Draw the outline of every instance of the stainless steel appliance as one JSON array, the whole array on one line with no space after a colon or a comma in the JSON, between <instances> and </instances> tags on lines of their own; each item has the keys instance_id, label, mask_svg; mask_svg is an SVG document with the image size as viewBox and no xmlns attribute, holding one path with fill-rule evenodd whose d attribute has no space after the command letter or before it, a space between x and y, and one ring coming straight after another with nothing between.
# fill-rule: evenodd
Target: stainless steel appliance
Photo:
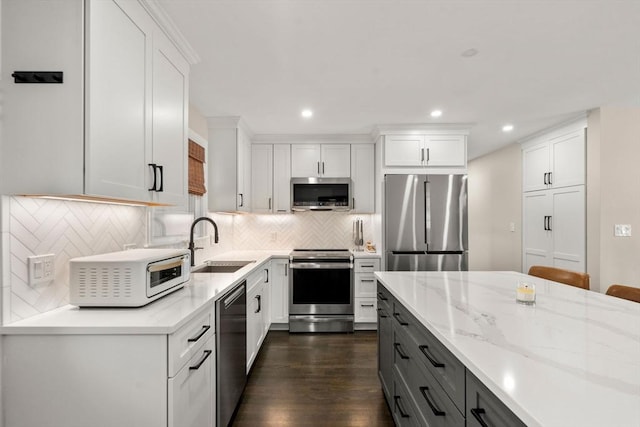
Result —
<instances>
[{"instance_id":1,"label":"stainless steel appliance","mask_svg":"<svg viewBox=\"0 0 640 427\"><path fill-rule=\"evenodd\" d=\"M237 406L246 384L246 281L244 281L216 301L216 407L217 421L216 425L224 427L228 426L234 415Z\"/></svg>"},{"instance_id":2,"label":"stainless steel appliance","mask_svg":"<svg viewBox=\"0 0 640 427\"><path fill-rule=\"evenodd\" d=\"M69 260L70 272L70 303L74 305L92 307L108 306L137 307L145 305L183 287L190 278L190 255L188 250L180 249L133 249L129 250L75 258Z\"/></svg>"},{"instance_id":3,"label":"stainless steel appliance","mask_svg":"<svg viewBox=\"0 0 640 427\"><path fill-rule=\"evenodd\" d=\"M468 271L467 179L467 175L385 175L385 208L384 213L386 264L386 269L390 271Z\"/></svg>"},{"instance_id":4,"label":"stainless steel appliance","mask_svg":"<svg viewBox=\"0 0 640 427\"><path fill-rule=\"evenodd\" d=\"M291 178L291 200L292 210L296 211L315 210L327 211L331 210L340 211L347 211L352 209L351 178L320 178L310 177L308 178Z\"/></svg>"},{"instance_id":5,"label":"stainless steel appliance","mask_svg":"<svg viewBox=\"0 0 640 427\"><path fill-rule=\"evenodd\" d=\"M289 297L289 332L353 332L354 311L353 256L349 250L345 249L322 250L314 249L296 249L290 254Z\"/></svg>"}]
</instances>

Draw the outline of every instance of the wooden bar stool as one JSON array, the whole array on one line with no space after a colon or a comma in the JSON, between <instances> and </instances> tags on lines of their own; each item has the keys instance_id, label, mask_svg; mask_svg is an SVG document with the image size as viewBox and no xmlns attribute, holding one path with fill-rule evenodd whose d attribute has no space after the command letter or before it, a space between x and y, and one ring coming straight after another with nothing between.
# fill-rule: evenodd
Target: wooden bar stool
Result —
<instances>
[{"instance_id":1,"label":"wooden bar stool","mask_svg":"<svg viewBox=\"0 0 640 427\"><path fill-rule=\"evenodd\" d=\"M542 278L588 290L590 289L589 281L590 281L588 273L582 273L569 270L545 266L531 266L528 273L530 275Z\"/></svg>"},{"instance_id":2,"label":"wooden bar stool","mask_svg":"<svg viewBox=\"0 0 640 427\"><path fill-rule=\"evenodd\" d=\"M613 284L607 289L606 294L612 296L640 303L640 288L617 284Z\"/></svg>"}]
</instances>

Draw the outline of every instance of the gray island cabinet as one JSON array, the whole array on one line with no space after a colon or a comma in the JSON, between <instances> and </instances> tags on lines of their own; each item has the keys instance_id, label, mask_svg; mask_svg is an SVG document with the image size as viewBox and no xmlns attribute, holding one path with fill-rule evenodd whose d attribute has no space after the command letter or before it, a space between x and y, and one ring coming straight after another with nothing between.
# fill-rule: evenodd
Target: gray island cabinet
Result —
<instances>
[{"instance_id":1,"label":"gray island cabinet","mask_svg":"<svg viewBox=\"0 0 640 427\"><path fill-rule=\"evenodd\" d=\"M618 299L514 272L377 272L379 378L396 426L603 426L640 426L640 304ZM530 307L515 302L516 285L522 281L535 283L537 292L536 304Z\"/></svg>"}]
</instances>

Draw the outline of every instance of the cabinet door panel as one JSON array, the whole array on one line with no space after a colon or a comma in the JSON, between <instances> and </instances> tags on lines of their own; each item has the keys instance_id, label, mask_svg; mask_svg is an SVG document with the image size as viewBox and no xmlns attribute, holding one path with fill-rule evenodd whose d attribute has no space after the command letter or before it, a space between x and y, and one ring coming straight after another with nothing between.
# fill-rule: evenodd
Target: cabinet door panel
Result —
<instances>
[{"instance_id":1,"label":"cabinet door panel","mask_svg":"<svg viewBox=\"0 0 640 427\"><path fill-rule=\"evenodd\" d=\"M188 175L187 162L188 151L187 147L188 87L188 65L167 38L157 32L154 41L153 68L153 162L162 166L162 192L157 192L158 201L186 207L187 199L187 183Z\"/></svg>"},{"instance_id":2,"label":"cabinet door panel","mask_svg":"<svg viewBox=\"0 0 640 427\"><path fill-rule=\"evenodd\" d=\"M375 209L374 200L375 195L374 184L375 179L374 158L374 144L351 144L351 176L353 183L353 208L352 213L373 213Z\"/></svg>"},{"instance_id":3,"label":"cabinet door panel","mask_svg":"<svg viewBox=\"0 0 640 427\"><path fill-rule=\"evenodd\" d=\"M549 147L547 143L545 143L523 150L523 192L545 189L547 186L545 182L545 175L550 171L549 166Z\"/></svg>"},{"instance_id":4,"label":"cabinet door panel","mask_svg":"<svg viewBox=\"0 0 640 427\"><path fill-rule=\"evenodd\" d=\"M427 166L465 166L466 160L465 137L460 135L427 136L425 139L425 150L426 148L425 160Z\"/></svg>"},{"instance_id":5,"label":"cabinet door panel","mask_svg":"<svg viewBox=\"0 0 640 427\"><path fill-rule=\"evenodd\" d=\"M145 161L151 157L150 112L151 78L148 66L153 24L136 2L95 1L89 3L88 40L87 107L86 179L86 190L88 194L144 200L151 197L148 191L150 175Z\"/></svg>"},{"instance_id":6,"label":"cabinet door panel","mask_svg":"<svg viewBox=\"0 0 640 427\"><path fill-rule=\"evenodd\" d=\"M549 192L544 191L525 193L523 199L523 215L524 219L523 224L523 254L524 258L523 263L523 271L527 272L531 265L542 265L553 266L553 261L551 257L552 239L551 231L545 229L545 216L552 216L552 202Z\"/></svg>"},{"instance_id":7,"label":"cabinet door panel","mask_svg":"<svg viewBox=\"0 0 640 427\"><path fill-rule=\"evenodd\" d=\"M385 137L384 149L385 157L385 166L423 166L422 153L424 146L424 137L420 135L389 135Z\"/></svg>"},{"instance_id":8,"label":"cabinet door panel","mask_svg":"<svg viewBox=\"0 0 640 427\"><path fill-rule=\"evenodd\" d=\"M554 190L552 195L553 201L553 213L550 226L553 237L553 266L578 271L585 271L585 231L586 227L585 220L585 199L584 186L575 186L562 189Z\"/></svg>"},{"instance_id":9,"label":"cabinet door panel","mask_svg":"<svg viewBox=\"0 0 640 427\"><path fill-rule=\"evenodd\" d=\"M291 144L291 177L317 177L321 175L320 163L321 153L319 144Z\"/></svg>"},{"instance_id":10,"label":"cabinet door panel","mask_svg":"<svg viewBox=\"0 0 640 427\"><path fill-rule=\"evenodd\" d=\"M212 421L214 398L213 370L215 353L213 336L206 341L202 347L176 375L168 380L168 427L200 427L213 425Z\"/></svg>"},{"instance_id":11,"label":"cabinet door panel","mask_svg":"<svg viewBox=\"0 0 640 427\"><path fill-rule=\"evenodd\" d=\"M331 178L341 177L348 178L351 176L350 149L350 144L322 144L321 147L321 169L320 167L321 176Z\"/></svg>"},{"instance_id":12,"label":"cabinet door panel","mask_svg":"<svg viewBox=\"0 0 640 427\"><path fill-rule=\"evenodd\" d=\"M290 211L291 203L290 197L291 191L291 146L288 144L274 144L273 149L273 211L279 213L285 213Z\"/></svg>"},{"instance_id":13,"label":"cabinet door panel","mask_svg":"<svg viewBox=\"0 0 640 427\"><path fill-rule=\"evenodd\" d=\"M585 138L584 129L577 131L552 139L550 143L551 147L553 163L551 170L551 183L554 188L585 184Z\"/></svg>"},{"instance_id":14,"label":"cabinet door panel","mask_svg":"<svg viewBox=\"0 0 640 427\"><path fill-rule=\"evenodd\" d=\"M270 278L271 285L270 290L270 302L271 306L270 311L271 323L288 323L289 311L289 302L288 261L283 259L273 259Z\"/></svg>"},{"instance_id":15,"label":"cabinet door panel","mask_svg":"<svg viewBox=\"0 0 640 427\"><path fill-rule=\"evenodd\" d=\"M252 145L252 156L251 179L252 185L251 189L252 201L252 211L258 213L268 213L272 212L273 206L273 145Z\"/></svg>"}]
</instances>

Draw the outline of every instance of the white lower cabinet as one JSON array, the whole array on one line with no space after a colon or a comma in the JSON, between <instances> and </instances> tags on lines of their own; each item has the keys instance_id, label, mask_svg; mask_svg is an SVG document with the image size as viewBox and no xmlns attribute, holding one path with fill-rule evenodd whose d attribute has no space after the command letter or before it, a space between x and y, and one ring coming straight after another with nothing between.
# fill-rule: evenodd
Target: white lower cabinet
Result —
<instances>
[{"instance_id":1,"label":"white lower cabinet","mask_svg":"<svg viewBox=\"0 0 640 427\"><path fill-rule=\"evenodd\" d=\"M189 427L212 426L215 419L215 341L212 335L201 347L191 359L178 373L175 377L168 379L168 427Z\"/></svg>"},{"instance_id":2,"label":"white lower cabinet","mask_svg":"<svg viewBox=\"0 0 640 427\"><path fill-rule=\"evenodd\" d=\"M271 285L270 289L271 293L270 300L271 304L270 309L271 324L288 324L289 320L289 263L288 259L273 259L271 262Z\"/></svg>"},{"instance_id":3,"label":"white lower cabinet","mask_svg":"<svg viewBox=\"0 0 640 427\"><path fill-rule=\"evenodd\" d=\"M258 354L270 325L269 310L270 263L266 263L264 267L251 274L247 279L247 353L246 357L247 363L246 371L249 372Z\"/></svg>"},{"instance_id":4,"label":"white lower cabinet","mask_svg":"<svg viewBox=\"0 0 640 427\"><path fill-rule=\"evenodd\" d=\"M586 268L586 229L585 206L585 190L583 185L562 188L529 192L523 193L523 268L525 273L533 265L552 266L577 271L584 272Z\"/></svg>"},{"instance_id":5,"label":"white lower cabinet","mask_svg":"<svg viewBox=\"0 0 640 427\"><path fill-rule=\"evenodd\" d=\"M356 323L377 323L377 300L376 281L373 273L380 270L380 258L363 258L354 260L354 287L355 291L354 304L354 319Z\"/></svg>"},{"instance_id":6,"label":"white lower cabinet","mask_svg":"<svg viewBox=\"0 0 640 427\"><path fill-rule=\"evenodd\" d=\"M214 425L215 416L215 336L214 311L212 304L202 309L189 321L172 334L92 334L88 333L60 335L52 334L6 335L2 337L3 356L2 360L4 427L32 426L45 427L78 426L106 427L119 426L189 426L208 427Z\"/></svg>"}]
</instances>

